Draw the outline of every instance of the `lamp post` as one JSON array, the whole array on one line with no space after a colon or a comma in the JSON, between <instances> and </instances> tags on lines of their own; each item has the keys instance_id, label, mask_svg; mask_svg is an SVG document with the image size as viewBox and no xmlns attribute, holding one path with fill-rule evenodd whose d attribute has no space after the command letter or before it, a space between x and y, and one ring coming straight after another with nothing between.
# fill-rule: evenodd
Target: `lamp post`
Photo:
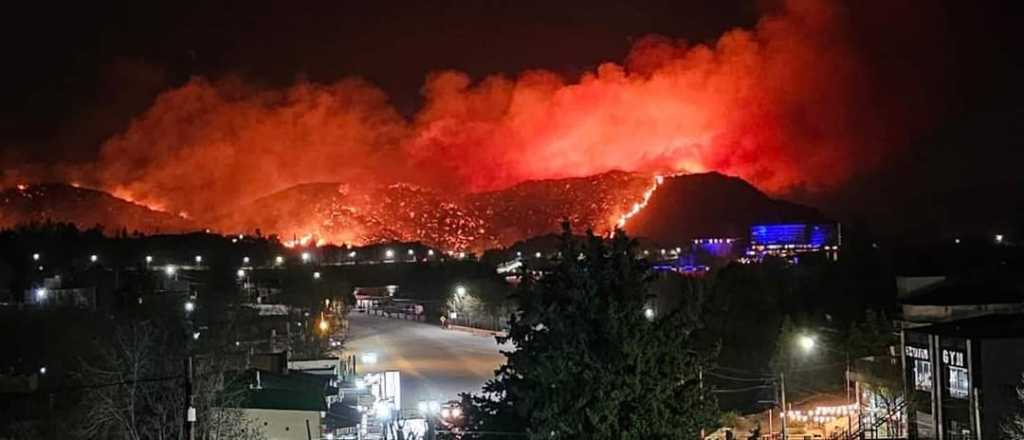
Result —
<instances>
[{"instance_id":1,"label":"lamp post","mask_svg":"<svg viewBox=\"0 0 1024 440\"><path fill-rule=\"evenodd\" d=\"M803 334L798 337L798 343L805 353L809 353L819 346L823 348L824 350L843 355L845 359L844 384L848 403L853 402L852 390L850 385L851 371L851 365L849 351L845 350L841 351L830 348L826 345L818 345L815 336L807 334ZM848 414L847 418L848 424L848 432L852 431L852 419Z\"/></svg>"}]
</instances>

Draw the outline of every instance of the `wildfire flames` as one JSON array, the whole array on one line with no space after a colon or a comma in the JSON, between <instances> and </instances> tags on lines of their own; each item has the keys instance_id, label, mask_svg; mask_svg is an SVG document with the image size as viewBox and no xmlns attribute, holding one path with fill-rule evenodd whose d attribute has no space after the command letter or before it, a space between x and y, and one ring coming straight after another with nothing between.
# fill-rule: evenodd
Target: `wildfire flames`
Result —
<instances>
[{"instance_id":1,"label":"wildfire flames","mask_svg":"<svg viewBox=\"0 0 1024 440\"><path fill-rule=\"evenodd\" d=\"M524 181L589 176L616 170L659 175L637 203L603 212L603 221L622 227L643 208L666 174L713 171L739 176L768 191L828 187L881 160L892 119L876 117L881 106L896 114L904 105L866 75L861 54L851 48L851 29L843 13L831 0L788 0L784 8L762 17L753 29L732 29L710 44L693 44L654 35L637 40L623 63L607 62L575 79L542 69L475 80L464 73L450 70L430 73L423 87L424 105L413 117L403 117L380 89L360 79L344 78L332 84L300 82L282 90L259 88L233 77L216 80L196 78L163 94L123 132L104 143L96 163L63 167L65 180L110 191L126 199L205 224L241 231L251 226L242 216L226 217L220 214L286 188L310 182L338 182L381 186L401 181L460 196L511 187ZM342 231L352 218L369 221L380 218L361 200L358 213L347 209L348 204L322 207L334 238L360 239L363 230ZM276 219L282 230L263 224L264 231L308 235L298 245L322 236L323 221L302 229L294 222ZM452 242L455 249L481 237L478 217L464 216L466 224L449 226L463 236ZM278 210L276 215L292 217L296 213ZM465 214L453 208L450 215Z\"/></svg>"},{"instance_id":2,"label":"wildfire flames","mask_svg":"<svg viewBox=\"0 0 1024 440\"><path fill-rule=\"evenodd\" d=\"M656 175L653 179L653 185L646 191L643 194L642 200L640 202L633 204L630 210L620 216L616 223L616 228L624 229L629 219L638 214L648 203L651 197L658 188L664 181L664 177L660 175Z\"/></svg>"}]
</instances>

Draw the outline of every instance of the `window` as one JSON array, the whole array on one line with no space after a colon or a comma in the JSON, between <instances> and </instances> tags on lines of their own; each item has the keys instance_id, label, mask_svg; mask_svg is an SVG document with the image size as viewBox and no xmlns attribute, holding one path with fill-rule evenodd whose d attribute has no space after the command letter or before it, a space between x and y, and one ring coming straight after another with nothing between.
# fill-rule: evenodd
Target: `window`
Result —
<instances>
[{"instance_id":1,"label":"window","mask_svg":"<svg viewBox=\"0 0 1024 440\"><path fill-rule=\"evenodd\" d=\"M949 393L951 397L964 399L968 397L969 391L969 378L967 369L959 367L949 366Z\"/></svg>"},{"instance_id":2,"label":"window","mask_svg":"<svg viewBox=\"0 0 1024 440\"><path fill-rule=\"evenodd\" d=\"M914 361L914 388L917 390L932 392L932 373L931 362L926 360L916 359Z\"/></svg>"}]
</instances>

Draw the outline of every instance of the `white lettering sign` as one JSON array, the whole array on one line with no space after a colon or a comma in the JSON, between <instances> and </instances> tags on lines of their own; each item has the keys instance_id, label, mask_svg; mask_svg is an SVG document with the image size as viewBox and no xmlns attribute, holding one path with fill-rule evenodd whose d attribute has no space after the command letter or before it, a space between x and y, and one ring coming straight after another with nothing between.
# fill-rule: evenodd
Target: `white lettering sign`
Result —
<instances>
[{"instance_id":1,"label":"white lettering sign","mask_svg":"<svg viewBox=\"0 0 1024 440\"><path fill-rule=\"evenodd\" d=\"M958 351L942 349L942 357L943 363L959 367L964 367L964 353Z\"/></svg>"},{"instance_id":2,"label":"white lettering sign","mask_svg":"<svg viewBox=\"0 0 1024 440\"><path fill-rule=\"evenodd\" d=\"M906 355L909 357L917 359L928 360L929 358L929 353L927 349L923 348L910 346L909 345L905 347Z\"/></svg>"}]
</instances>

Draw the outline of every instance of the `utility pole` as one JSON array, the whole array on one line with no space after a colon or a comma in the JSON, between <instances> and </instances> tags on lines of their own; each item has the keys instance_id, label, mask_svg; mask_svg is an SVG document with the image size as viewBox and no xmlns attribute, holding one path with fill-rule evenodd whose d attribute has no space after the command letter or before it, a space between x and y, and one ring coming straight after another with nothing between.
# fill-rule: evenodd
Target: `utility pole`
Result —
<instances>
[{"instance_id":1,"label":"utility pole","mask_svg":"<svg viewBox=\"0 0 1024 440\"><path fill-rule=\"evenodd\" d=\"M782 440L786 440L788 436L787 425L787 419L789 416L789 412L787 406L786 400L785 385L785 379L784 372L780 372L780 389L782 408L780 415L782 427Z\"/></svg>"},{"instance_id":2,"label":"utility pole","mask_svg":"<svg viewBox=\"0 0 1024 440\"><path fill-rule=\"evenodd\" d=\"M185 359L186 374L185 377L185 401L186 405L185 430L187 440L195 440L195 434L196 412L194 405L193 380L193 359L191 355Z\"/></svg>"},{"instance_id":3,"label":"utility pole","mask_svg":"<svg viewBox=\"0 0 1024 440\"><path fill-rule=\"evenodd\" d=\"M703 402L704 398L704 391L703 370L703 366L698 368L699 384L700 401ZM699 440L705 440L705 430L703 425L700 430L700 434Z\"/></svg>"}]
</instances>

